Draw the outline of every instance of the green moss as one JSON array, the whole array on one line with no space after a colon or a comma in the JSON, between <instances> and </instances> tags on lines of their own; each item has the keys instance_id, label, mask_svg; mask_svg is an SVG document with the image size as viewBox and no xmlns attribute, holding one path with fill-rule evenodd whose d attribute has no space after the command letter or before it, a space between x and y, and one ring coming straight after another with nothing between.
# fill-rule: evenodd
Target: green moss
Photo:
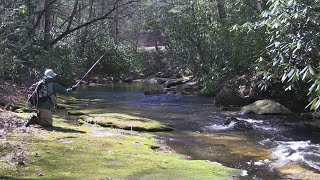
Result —
<instances>
[{"instance_id":1,"label":"green moss","mask_svg":"<svg viewBox=\"0 0 320 180\"><path fill-rule=\"evenodd\" d=\"M0 161L0 172L3 171L11 171L16 170L14 166L7 163L3 162ZM0 176L1 178L1 174Z\"/></svg>"},{"instance_id":2,"label":"green moss","mask_svg":"<svg viewBox=\"0 0 320 180\"><path fill-rule=\"evenodd\" d=\"M83 110L69 110L68 113L70 115L86 115L93 114L97 114L105 112L105 110L103 109L87 109Z\"/></svg>"},{"instance_id":3,"label":"green moss","mask_svg":"<svg viewBox=\"0 0 320 180\"><path fill-rule=\"evenodd\" d=\"M58 103L56 108L59 109L70 109L77 108L77 106L71 105L60 103Z\"/></svg>"},{"instance_id":4,"label":"green moss","mask_svg":"<svg viewBox=\"0 0 320 180\"><path fill-rule=\"evenodd\" d=\"M116 113L105 113L106 110L102 109L87 109L85 110L72 110L68 111L69 116L70 115L78 115L86 122L94 124L97 124L104 127L114 127L127 130L144 131L154 132L163 131L171 131L174 129L173 128L166 124L161 123L158 121L146 118L139 117L126 114ZM85 115L86 116L81 116L81 115Z\"/></svg>"},{"instance_id":5,"label":"green moss","mask_svg":"<svg viewBox=\"0 0 320 180\"><path fill-rule=\"evenodd\" d=\"M18 116L24 119L27 119L33 114L35 113L17 113L17 117Z\"/></svg>"},{"instance_id":6,"label":"green moss","mask_svg":"<svg viewBox=\"0 0 320 180\"><path fill-rule=\"evenodd\" d=\"M103 114L92 114L89 116L81 116L82 119L89 123L97 124L104 127L114 127L127 130L144 131L154 131L152 132L159 131L170 131L174 129L168 125L161 123L158 121L146 118L139 117L126 114L114 113L105 113Z\"/></svg>"},{"instance_id":7,"label":"green moss","mask_svg":"<svg viewBox=\"0 0 320 180\"><path fill-rule=\"evenodd\" d=\"M1 178L45 179L92 179L113 178L117 179L121 178L136 179L221 179L230 179L231 175L238 172L233 169L208 163L204 161L197 161L187 160L182 156L176 154L156 151L152 150L151 147L161 146L155 141L151 135L142 133L123 133L113 129L107 129L91 125L83 126L75 126L68 124L63 120L59 120L55 116L56 127L51 129L39 130L40 132L35 135L28 135L24 134L11 141L15 141L19 140L24 142L23 149L30 153L26 160L26 165L20 165L16 166L17 170L8 168L0 168ZM0 167L5 166L3 163Z\"/></svg>"}]
</instances>

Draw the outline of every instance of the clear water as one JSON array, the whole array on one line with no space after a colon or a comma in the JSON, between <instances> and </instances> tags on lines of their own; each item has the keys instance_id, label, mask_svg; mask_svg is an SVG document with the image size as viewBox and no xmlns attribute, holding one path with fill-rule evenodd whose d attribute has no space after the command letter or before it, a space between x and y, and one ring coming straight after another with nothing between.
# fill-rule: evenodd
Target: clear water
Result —
<instances>
[{"instance_id":1,"label":"clear water","mask_svg":"<svg viewBox=\"0 0 320 180\"><path fill-rule=\"evenodd\" d=\"M174 132L154 133L175 151L182 154L191 159L200 159L218 163L227 166L244 170L243 179L277 179L285 177L277 170L291 163L297 164L314 173L320 173L320 140L317 133L308 131L298 131L288 124L299 119L293 117L271 116L235 116L240 121L244 121L252 125L253 129L245 131L236 130L234 122L228 125L224 125L225 118L231 114L220 110L214 105L214 99L190 96L184 96L176 94L148 95L143 95L141 83L134 83L132 84L114 84L106 86L96 87L87 87L80 90L81 96L89 99L84 108L103 108L106 112L125 113L153 119L171 124L174 128ZM101 101L88 101L91 99L104 99Z\"/></svg>"}]
</instances>

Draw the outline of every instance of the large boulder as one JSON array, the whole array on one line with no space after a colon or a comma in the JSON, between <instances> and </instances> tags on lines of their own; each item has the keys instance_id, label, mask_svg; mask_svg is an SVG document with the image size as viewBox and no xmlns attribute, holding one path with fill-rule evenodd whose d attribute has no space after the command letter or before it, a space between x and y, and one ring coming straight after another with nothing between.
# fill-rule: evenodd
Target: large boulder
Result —
<instances>
[{"instance_id":1,"label":"large boulder","mask_svg":"<svg viewBox=\"0 0 320 180\"><path fill-rule=\"evenodd\" d=\"M233 105L234 106L241 106L245 104L245 99L240 96L237 92L229 88L225 87L223 87L221 91L216 95L215 99L218 105L229 106Z\"/></svg>"},{"instance_id":2,"label":"large boulder","mask_svg":"<svg viewBox=\"0 0 320 180\"><path fill-rule=\"evenodd\" d=\"M252 114L252 113L261 115L264 114L284 114L282 115L292 114L292 112L288 109L280 104L274 101L270 100L258 100L258 101L243 107L242 108L240 112L241 115L248 114Z\"/></svg>"}]
</instances>

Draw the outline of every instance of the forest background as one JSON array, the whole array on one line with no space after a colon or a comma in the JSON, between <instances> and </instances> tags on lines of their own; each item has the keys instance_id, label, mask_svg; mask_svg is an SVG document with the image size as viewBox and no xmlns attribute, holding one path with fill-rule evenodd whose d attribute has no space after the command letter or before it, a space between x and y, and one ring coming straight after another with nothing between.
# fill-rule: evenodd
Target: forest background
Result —
<instances>
[{"instance_id":1,"label":"forest background","mask_svg":"<svg viewBox=\"0 0 320 180\"><path fill-rule=\"evenodd\" d=\"M320 0L156 0L12 0L1 0L0 5L0 76L1 82L10 82L28 85L42 76L44 70L49 67L55 70L60 76L65 84L69 84L80 78L103 53L107 52L92 74L99 77L124 77L128 76L143 77L150 77L158 72L187 71L191 72L207 95L214 96L225 86L237 88L239 79L246 88L254 90L261 95L287 102L299 104L298 109L303 111L306 106L312 110L320 108L320 71L319 67L320 53ZM151 51L148 47L153 47Z\"/></svg>"}]
</instances>

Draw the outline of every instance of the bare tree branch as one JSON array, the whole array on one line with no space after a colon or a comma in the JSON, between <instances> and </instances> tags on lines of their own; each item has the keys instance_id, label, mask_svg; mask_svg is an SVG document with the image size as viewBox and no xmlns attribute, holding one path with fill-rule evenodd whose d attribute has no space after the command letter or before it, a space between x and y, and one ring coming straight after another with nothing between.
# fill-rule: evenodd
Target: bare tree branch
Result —
<instances>
[{"instance_id":1,"label":"bare tree branch","mask_svg":"<svg viewBox=\"0 0 320 180\"><path fill-rule=\"evenodd\" d=\"M73 19L77 11L77 8L79 0L76 0L73 10L70 16L67 28L67 30L70 30Z\"/></svg>"},{"instance_id":2,"label":"bare tree branch","mask_svg":"<svg viewBox=\"0 0 320 180\"><path fill-rule=\"evenodd\" d=\"M55 44L62 39L68 35L82 28L90 25L98 21L106 19L110 19L112 17L108 17L116 10L116 3L112 6L114 7L105 14L104 15L87 22L80 25L71 29L67 29L61 34L56 38L49 43L51 46ZM137 0L132 0L130 1L129 1L120 5L118 5L118 9L119 7L123 7L125 6L139 1Z\"/></svg>"},{"instance_id":3,"label":"bare tree branch","mask_svg":"<svg viewBox=\"0 0 320 180\"><path fill-rule=\"evenodd\" d=\"M49 7L57 1L58 0L53 0L48 4L44 7L44 8L39 14L37 17L37 20L33 26L32 30L30 34L30 35L34 34L35 30L39 25L44 14Z\"/></svg>"},{"instance_id":4,"label":"bare tree branch","mask_svg":"<svg viewBox=\"0 0 320 180\"><path fill-rule=\"evenodd\" d=\"M71 16L67 17L65 20L64 18L65 21L58 27L62 28L66 23L70 21ZM88 7L90 5L86 5L84 6L79 9L77 9L77 11L73 14L76 14L80 12L82 10ZM74 18L73 19L74 21Z\"/></svg>"}]
</instances>

